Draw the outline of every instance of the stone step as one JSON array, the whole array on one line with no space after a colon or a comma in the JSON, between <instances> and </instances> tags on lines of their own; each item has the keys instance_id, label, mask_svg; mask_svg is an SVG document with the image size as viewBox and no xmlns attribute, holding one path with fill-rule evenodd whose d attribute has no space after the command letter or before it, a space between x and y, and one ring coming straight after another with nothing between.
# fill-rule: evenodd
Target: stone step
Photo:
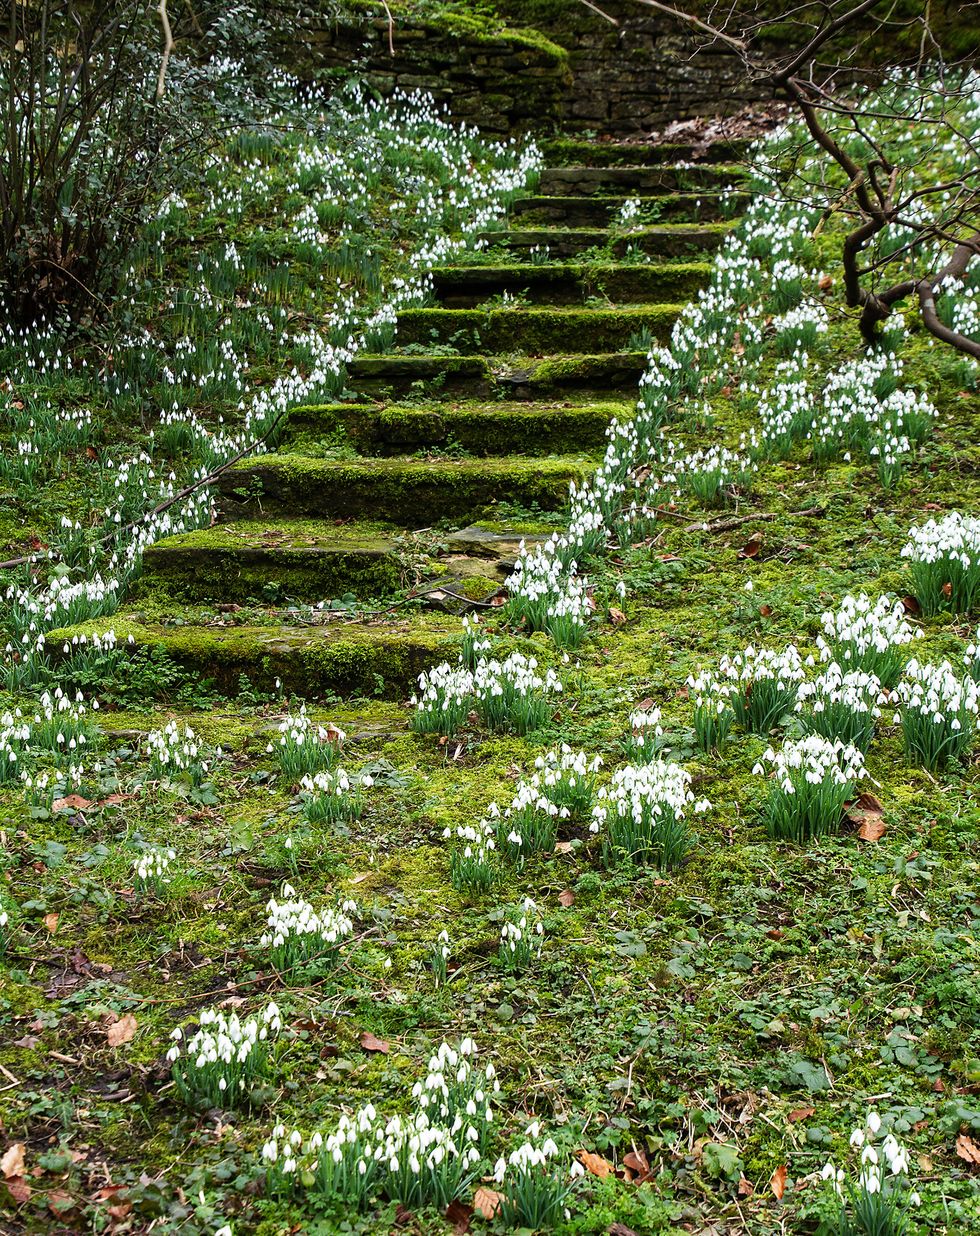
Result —
<instances>
[{"instance_id":1,"label":"stone step","mask_svg":"<svg viewBox=\"0 0 980 1236\"><path fill-rule=\"evenodd\" d=\"M581 482L595 465L583 457L530 458L515 457L430 461L399 458L367 458L350 461L327 460L292 454L272 454L242 461L223 472L217 482L222 517L282 515L338 519L369 518L411 529L429 528L443 520L473 520L485 514L493 515L496 502L549 511L561 509L567 501L569 481Z\"/></svg>"},{"instance_id":2,"label":"stone step","mask_svg":"<svg viewBox=\"0 0 980 1236\"><path fill-rule=\"evenodd\" d=\"M613 233L606 229L525 228L486 232L482 238L488 246L505 248L515 256L529 262L537 254L545 253L550 261L574 258L588 251L608 251L612 256L620 258L632 250L651 256L695 259L697 254L716 250L733 228L728 221L712 224L678 223L661 227L644 227L625 233Z\"/></svg>"},{"instance_id":3,"label":"stone step","mask_svg":"<svg viewBox=\"0 0 980 1236\"><path fill-rule=\"evenodd\" d=\"M453 446L476 456L568 454L601 450L607 425L614 416L623 419L631 414L634 402L568 403L516 403L499 401L494 403L422 403L379 405L335 404L292 409L279 449L310 455L323 454L318 444L344 442L364 456L385 457L430 449L435 455Z\"/></svg>"},{"instance_id":4,"label":"stone step","mask_svg":"<svg viewBox=\"0 0 980 1236\"><path fill-rule=\"evenodd\" d=\"M525 264L490 266L466 266L437 268L432 273L434 294L445 308L469 308L479 305L489 297L507 295L532 303L557 305L580 304L597 297L619 304L669 302L691 299L708 282L712 267L708 262L692 262L651 265L603 262L594 264Z\"/></svg>"},{"instance_id":5,"label":"stone step","mask_svg":"<svg viewBox=\"0 0 980 1236\"><path fill-rule=\"evenodd\" d=\"M678 162L693 162L706 163L733 162L743 158L751 144L749 140L737 139L719 140L703 145L686 142L627 142L605 141L591 142L574 138L554 138L539 143L548 167L560 167L571 164L580 164L599 168L619 166L653 166Z\"/></svg>"},{"instance_id":6,"label":"stone step","mask_svg":"<svg viewBox=\"0 0 980 1236\"><path fill-rule=\"evenodd\" d=\"M177 665L202 682L212 680L217 689L233 697L238 694L242 677L255 689L295 694L310 699L328 695L376 697L401 701L412 694L419 674L445 659L455 660L459 650L459 619L427 612L402 621L389 614L383 622L330 615L323 625L264 626L155 625L121 615L51 632L47 636L54 655L75 636L115 631L119 646L134 653L142 649L162 648Z\"/></svg>"},{"instance_id":7,"label":"stone step","mask_svg":"<svg viewBox=\"0 0 980 1236\"><path fill-rule=\"evenodd\" d=\"M605 228L616 220L630 195L581 197L538 194L519 199L511 206L511 216L527 224L561 224L570 228ZM741 212L747 204L747 195L738 192L724 196L708 192L702 193L677 193L644 201L640 215L633 221L641 226L651 225L662 220L703 222L716 222Z\"/></svg>"},{"instance_id":8,"label":"stone step","mask_svg":"<svg viewBox=\"0 0 980 1236\"><path fill-rule=\"evenodd\" d=\"M574 397L601 401L613 393L635 397L637 383L647 367L645 351L584 355L558 355L544 359L527 357L495 358L493 369L486 357L449 354L417 356L389 355L362 355L349 366L350 379L360 393L379 399L408 397L442 401L465 396L473 400L497 397L519 401Z\"/></svg>"},{"instance_id":9,"label":"stone step","mask_svg":"<svg viewBox=\"0 0 980 1236\"><path fill-rule=\"evenodd\" d=\"M611 352L629 345L634 336L645 330L658 340L666 340L681 310L680 304L644 304L618 308L542 308L456 309L426 308L405 310L397 316L397 346L416 345L457 348L462 351L481 351L491 354L524 354L540 356L581 353Z\"/></svg>"},{"instance_id":10,"label":"stone step","mask_svg":"<svg viewBox=\"0 0 980 1236\"><path fill-rule=\"evenodd\" d=\"M543 196L629 195L643 198L681 192L695 192L703 190L720 190L744 182L745 175L742 169L728 165L695 165L688 167L644 167L630 166L601 168L581 165L548 168L541 172L536 192Z\"/></svg>"},{"instance_id":11,"label":"stone step","mask_svg":"<svg viewBox=\"0 0 980 1236\"><path fill-rule=\"evenodd\" d=\"M422 543L397 529L375 523L253 518L236 521L167 538L148 548L135 597L164 595L178 602L257 604L311 603L353 595L359 599L382 598L402 589L427 592L441 604L459 599L482 600L499 590L513 568L521 541L542 541L552 529L540 523L491 521L446 532L426 532Z\"/></svg>"}]
</instances>

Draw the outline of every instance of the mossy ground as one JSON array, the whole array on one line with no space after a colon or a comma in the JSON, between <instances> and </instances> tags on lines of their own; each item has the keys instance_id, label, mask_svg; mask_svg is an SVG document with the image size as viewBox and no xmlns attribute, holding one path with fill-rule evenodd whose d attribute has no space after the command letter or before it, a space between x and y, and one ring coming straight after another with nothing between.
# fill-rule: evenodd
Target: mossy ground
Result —
<instances>
[{"instance_id":1,"label":"mossy ground","mask_svg":"<svg viewBox=\"0 0 980 1236\"><path fill-rule=\"evenodd\" d=\"M5 960L6 1067L17 1081L0 1092L5 1129L25 1140L31 1164L63 1146L76 1161L45 1158L20 1219L33 1231L49 1230L52 1199L67 1217L104 1213L108 1200L91 1204L96 1179L131 1189L133 1231L155 1218L167 1230L206 1231L208 1207L248 1231L389 1231L395 1215L304 1214L255 1192L256 1152L274 1118L309 1127L366 1100L396 1110L437 1040L472 1033L498 1066L507 1131L533 1113L564 1138L617 1163L638 1149L657 1167L654 1183L597 1182L566 1230L599 1234L615 1220L642 1232L671 1231L691 1222L730 1233L810 1232L816 1172L875 1098L915 1150L923 1193L946 1199L948 1232L967 1232L975 1219L975 1192L952 1146L959 1129L977 1126L978 1051L976 766L954 768L936 778L908 767L888 717L869 761L869 782L885 807L886 834L870 844L849 829L805 847L772 844L756 815L762 784L750 772L766 741L737 734L719 758L694 752L685 676L750 642L813 649L821 612L850 590L909 592L899 555L908 526L934 505L975 508L977 396L945 383L936 352L914 339L907 368L927 380L944 413L937 429L894 492L883 492L871 467L855 462L815 468L801 452L764 470L736 513L679 509L652 541L619 556L595 580L600 601L620 577L629 585L625 625L602 624L568 668L562 703L545 731L520 740L467 727L458 744L410 734L404 696L312 708L348 732L344 764L377 770L363 817L342 829L304 827L266 745L293 699L213 699L206 710L167 709L227 752L213 776L213 801L195 802L182 789L142 784L134 744L165 715L146 708L103 713L103 797L124 791L124 801L44 816L4 795L12 893L24 910ZM469 898L452 889L441 831L507 800L544 745L564 741L618 763L629 712L643 698L662 705L669 739L713 805L686 864L675 874L604 868L587 837L505 875L489 898ZM291 1030L265 1106L218 1119L181 1106L161 1059L169 1032L207 1003L244 1000L246 1009L274 995ZM339 971L283 987L257 950L265 900L288 878L316 905L351 895L360 903L359 935ZM530 892L544 911L546 938L542 959L518 978L498 968L493 910ZM130 866L140 841L169 843L178 851L177 877L160 901L133 893ZM923 621L925 655L957 657L973 624L950 616ZM449 985L437 990L426 959L444 926L453 942ZM748 403L724 396L713 411L726 436L750 425ZM130 1012L139 1026L130 1044L109 1048L105 1026ZM856 350L848 323L834 328L824 355ZM443 1218L420 1211L407 1230L445 1232ZM368 1055L359 1046L364 1029L389 1042L390 1053ZM687 526L734 516L745 521L713 532ZM768 1182L786 1164L790 1183L779 1201ZM738 553L759 532L763 547L753 559ZM294 836L297 870L286 862L285 835Z\"/></svg>"}]
</instances>

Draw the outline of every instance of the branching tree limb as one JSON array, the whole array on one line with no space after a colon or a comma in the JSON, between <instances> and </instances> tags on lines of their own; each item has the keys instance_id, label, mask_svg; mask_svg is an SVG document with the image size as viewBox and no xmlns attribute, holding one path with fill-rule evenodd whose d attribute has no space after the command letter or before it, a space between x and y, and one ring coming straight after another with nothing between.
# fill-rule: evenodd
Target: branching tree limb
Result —
<instances>
[{"instance_id":1,"label":"branching tree limb","mask_svg":"<svg viewBox=\"0 0 980 1236\"><path fill-rule=\"evenodd\" d=\"M937 340L980 360L980 343L942 321L935 303L946 281L961 279L980 250L980 154L974 136L963 131L954 113L959 96L955 75L943 61L940 42L930 24L929 5L916 17L896 19L893 0L834 0L791 7L781 15L781 26L799 32L776 49L766 30L772 21L771 9L749 3L732 4L724 20L709 22L699 13L656 0L634 0L638 6L654 9L689 27L709 44L720 43L741 59L745 79L794 106L814 143L848 179L843 195L821 176L807 181L799 168L797 199L811 206L822 195L825 219L836 214L852 221L840 251L847 306L857 310L861 335L870 342L898 303L914 297L923 325ZM897 140L892 150L870 131L878 121L918 123L922 106L905 114L883 105L874 92L882 72L861 67L855 50L874 40L880 50L894 34L919 26L919 103L928 98L940 106L921 120L932 127L936 147L954 136L975 159L959 178L909 188L918 170L907 162ZM908 229L913 238L883 252L877 245L890 229ZM953 251L940 269L928 268L931 252L949 251ZM858 87L870 73L870 92ZM918 262L924 267L910 273L906 267ZM929 198L938 204L926 213ZM594 10L593 0L580 0Z\"/></svg>"}]
</instances>

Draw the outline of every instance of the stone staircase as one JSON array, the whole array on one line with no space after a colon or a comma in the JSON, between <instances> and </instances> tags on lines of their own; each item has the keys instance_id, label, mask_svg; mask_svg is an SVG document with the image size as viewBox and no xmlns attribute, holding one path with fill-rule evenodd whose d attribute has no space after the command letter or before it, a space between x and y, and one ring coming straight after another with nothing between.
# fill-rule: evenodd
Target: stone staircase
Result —
<instances>
[{"instance_id":1,"label":"stone staircase","mask_svg":"<svg viewBox=\"0 0 980 1236\"><path fill-rule=\"evenodd\" d=\"M692 165L690 148L557 141L536 192L515 203L507 228L488 234L489 247L463 264L434 271L435 306L402 312L392 353L357 358L348 377L357 401L294 410L275 453L246 459L223 473L218 484L218 526L170 538L147 549L136 614L112 625L139 645L164 644L176 661L232 690L243 673L258 688L276 679L304 694L374 692L403 699L420 671L453 652L463 608L500 592L522 539L545 538L566 502L569 482L585 479L601 456L608 421L630 415L650 339L666 339L681 307L708 279L711 252L723 239L741 196L724 188L738 181L737 146L709 149ZM333 604L316 620L289 616L290 607L351 597L377 602L378 616L356 619ZM390 610L385 603L408 589L443 607ZM208 606L220 616L195 623L193 607L176 626L159 617L171 606L176 615L185 606ZM637 215L629 233L613 225L627 200ZM248 606L246 625L228 610Z\"/></svg>"}]
</instances>

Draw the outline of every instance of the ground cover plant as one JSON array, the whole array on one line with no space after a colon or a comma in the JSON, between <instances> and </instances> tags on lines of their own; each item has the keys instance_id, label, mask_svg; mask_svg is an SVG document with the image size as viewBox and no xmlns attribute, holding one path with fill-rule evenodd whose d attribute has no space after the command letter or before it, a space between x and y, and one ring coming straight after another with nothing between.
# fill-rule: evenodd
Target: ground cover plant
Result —
<instances>
[{"instance_id":1,"label":"ground cover plant","mask_svg":"<svg viewBox=\"0 0 980 1236\"><path fill-rule=\"evenodd\" d=\"M424 295L427 268L455 254L532 181L540 156L455 131L423 98L379 104L360 91L299 102L285 77L192 186L158 205L111 354L55 325L5 337L7 455L17 459L3 533L15 558L37 537L32 562L9 568L0 751L3 836L0 923L4 1222L12 1231L309 1232L471 1231L965 1233L980 1222L975 722L977 615L969 554L976 506L976 372L909 324L869 354L824 268L836 225L778 195L779 160L800 135L774 132L754 159L772 170L667 343L652 345L635 405L611 425L600 465L520 555L507 600L458 630L458 657L433 655L411 700L306 698L296 686L207 683L160 654L131 654L127 605L145 547L172 529L210 521L207 489L151 512L267 430L283 408L343 394L353 352L386 344L398 309ZM210 613L215 626L245 626L248 607ZM103 627L55 640L44 635L88 619ZM371 621L371 608L353 598L341 618ZM976 299L970 270L953 303ZM170 630L188 622L190 608L167 613Z\"/></svg>"}]
</instances>

